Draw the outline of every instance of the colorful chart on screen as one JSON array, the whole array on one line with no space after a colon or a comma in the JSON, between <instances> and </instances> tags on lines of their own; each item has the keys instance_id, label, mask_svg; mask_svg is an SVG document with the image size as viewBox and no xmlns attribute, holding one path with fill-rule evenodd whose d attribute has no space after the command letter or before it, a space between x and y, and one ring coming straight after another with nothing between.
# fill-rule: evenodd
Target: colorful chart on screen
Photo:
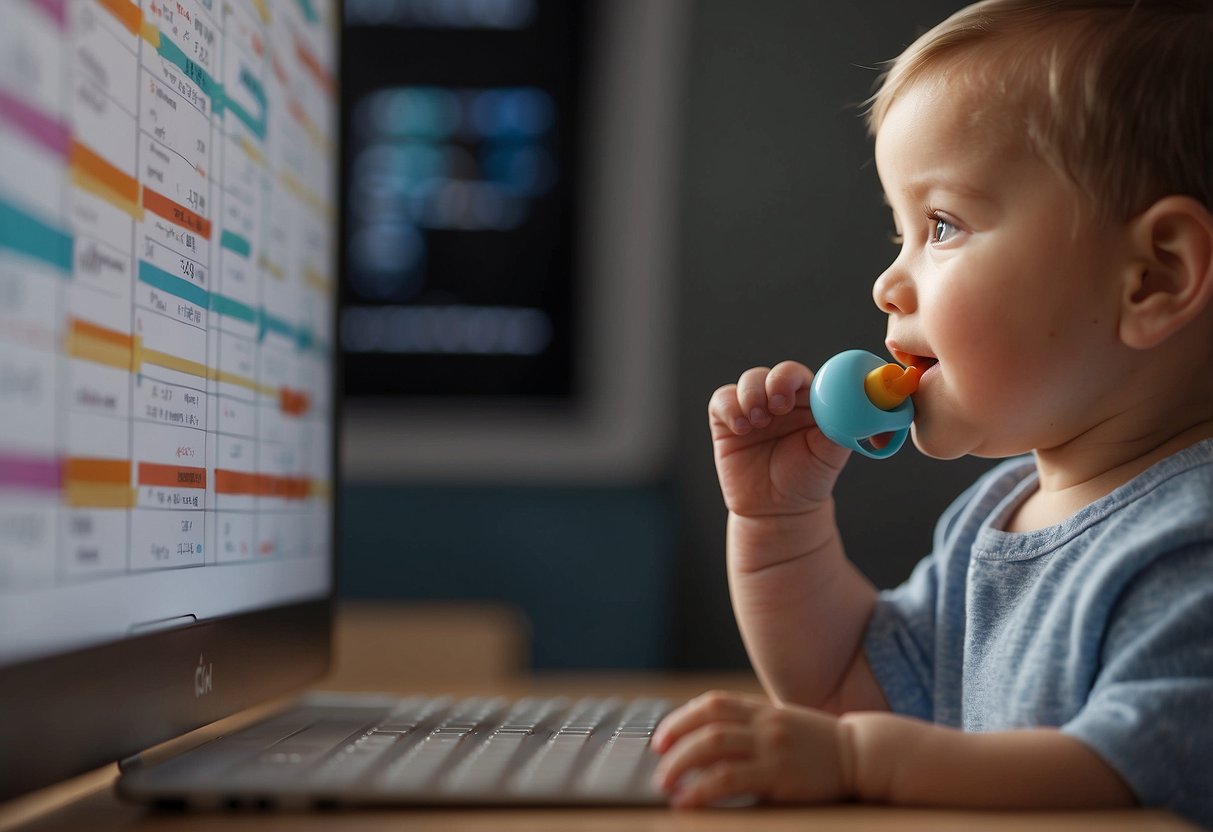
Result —
<instances>
[{"instance_id":1,"label":"colorful chart on screen","mask_svg":"<svg viewBox=\"0 0 1213 832\"><path fill-rule=\"evenodd\" d=\"M337 90L333 64L339 25L335 3L316 0L16 0L6 3L0 33L0 620L0 663L164 626L325 594L330 572L331 440ZM32 615L44 626L14 630Z\"/></svg>"}]
</instances>

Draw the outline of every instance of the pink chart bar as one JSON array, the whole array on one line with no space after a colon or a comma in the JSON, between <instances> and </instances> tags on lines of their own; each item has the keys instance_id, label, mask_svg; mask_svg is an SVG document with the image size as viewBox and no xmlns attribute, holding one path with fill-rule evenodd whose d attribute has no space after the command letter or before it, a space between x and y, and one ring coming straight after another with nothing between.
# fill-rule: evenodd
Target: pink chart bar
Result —
<instances>
[{"instance_id":1,"label":"pink chart bar","mask_svg":"<svg viewBox=\"0 0 1213 832\"><path fill-rule=\"evenodd\" d=\"M66 0L34 0L33 5L43 10L52 19L61 30L67 29L67 17Z\"/></svg>"},{"instance_id":2,"label":"pink chart bar","mask_svg":"<svg viewBox=\"0 0 1213 832\"><path fill-rule=\"evenodd\" d=\"M0 90L0 121L8 122L34 141L42 145L64 160L68 157L71 137L70 131L68 127L33 108L20 99L5 91Z\"/></svg>"},{"instance_id":3,"label":"pink chart bar","mask_svg":"<svg viewBox=\"0 0 1213 832\"><path fill-rule=\"evenodd\" d=\"M0 453L0 488L17 486L25 490L56 492L61 489L62 469L59 459L51 458L12 455Z\"/></svg>"}]
</instances>

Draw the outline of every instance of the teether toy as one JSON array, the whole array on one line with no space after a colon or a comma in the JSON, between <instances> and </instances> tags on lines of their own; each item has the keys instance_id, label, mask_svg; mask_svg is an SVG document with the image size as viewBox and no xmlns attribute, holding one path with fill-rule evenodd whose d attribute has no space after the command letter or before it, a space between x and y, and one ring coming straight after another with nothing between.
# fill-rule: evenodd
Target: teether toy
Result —
<instances>
[{"instance_id":1,"label":"teether toy","mask_svg":"<svg viewBox=\"0 0 1213 832\"><path fill-rule=\"evenodd\" d=\"M848 350L832 357L821 366L813 380L810 391L810 406L817 424L824 434L835 443L876 459L888 458L899 450L907 437L914 415L914 407L910 395L917 390L922 370L914 366L903 368L864 350Z\"/></svg>"}]
</instances>

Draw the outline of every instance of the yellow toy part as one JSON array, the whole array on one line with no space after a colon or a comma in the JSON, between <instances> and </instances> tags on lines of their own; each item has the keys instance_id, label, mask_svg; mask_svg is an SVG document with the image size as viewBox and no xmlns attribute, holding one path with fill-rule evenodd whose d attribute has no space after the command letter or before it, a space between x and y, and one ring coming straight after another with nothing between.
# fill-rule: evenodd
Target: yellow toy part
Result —
<instances>
[{"instance_id":1,"label":"yellow toy part","mask_svg":"<svg viewBox=\"0 0 1213 832\"><path fill-rule=\"evenodd\" d=\"M917 390L922 371L914 366L904 368L895 363L888 363L869 372L864 378L864 389L869 400L878 408L888 411L897 407L909 396Z\"/></svg>"}]
</instances>

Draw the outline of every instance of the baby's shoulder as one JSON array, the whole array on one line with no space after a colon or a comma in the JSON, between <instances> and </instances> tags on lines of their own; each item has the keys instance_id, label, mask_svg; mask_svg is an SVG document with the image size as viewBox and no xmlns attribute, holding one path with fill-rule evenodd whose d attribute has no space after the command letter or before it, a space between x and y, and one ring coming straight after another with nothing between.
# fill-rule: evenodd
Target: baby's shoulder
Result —
<instances>
[{"instance_id":1,"label":"baby's shoulder","mask_svg":"<svg viewBox=\"0 0 1213 832\"><path fill-rule=\"evenodd\" d=\"M1213 600L1213 442L1206 442L1204 449L1197 447L1167 459L1109 496L1112 504L1094 526L1083 555L1091 591L1134 594L1148 606L1156 606L1160 599L1197 596Z\"/></svg>"},{"instance_id":2,"label":"baby's shoulder","mask_svg":"<svg viewBox=\"0 0 1213 832\"><path fill-rule=\"evenodd\" d=\"M1103 511L1108 531L1117 536L1126 536L1126 542L1135 541L1142 536L1172 548L1204 540L1213 545L1213 440L1206 440L1162 461L1111 494Z\"/></svg>"}]
</instances>

